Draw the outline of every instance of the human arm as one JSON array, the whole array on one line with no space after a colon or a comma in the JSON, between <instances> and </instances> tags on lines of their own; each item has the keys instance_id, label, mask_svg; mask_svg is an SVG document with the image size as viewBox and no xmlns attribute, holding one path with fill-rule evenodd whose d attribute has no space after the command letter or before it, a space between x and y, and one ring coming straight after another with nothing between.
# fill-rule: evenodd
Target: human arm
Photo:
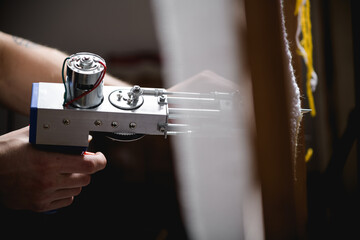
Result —
<instances>
[{"instance_id":1,"label":"human arm","mask_svg":"<svg viewBox=\"0 0 360 240\"><path fill-rule=\"evenodd\" d=\"M0 102L5 106L20 113L28 115L30 108L31 88L33 82L56 82L60 83L62 81L61 72L61 68L64 60L67 56L66 54L56 49L36 44L24 39L0 32ZM129 86L127 83L117 79L108 74L106 74L104 81L107 85Z\"/></svg>"}]
</instances>

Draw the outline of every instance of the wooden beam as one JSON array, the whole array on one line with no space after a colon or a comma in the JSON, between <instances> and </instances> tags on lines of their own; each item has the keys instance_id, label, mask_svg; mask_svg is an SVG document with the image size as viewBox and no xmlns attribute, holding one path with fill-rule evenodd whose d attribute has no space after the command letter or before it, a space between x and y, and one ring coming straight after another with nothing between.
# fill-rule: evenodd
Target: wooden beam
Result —
<instances>
[{"instance_id":1,"label":"wooden beam","mask_svg":"<svg viewBox=\"0 0 360 240\"><path fill-rule=\"evenodd\" d=\"M282 31L281 8L279 0L245 0L245 6L247 26L247 46L249 65L252 79L257 136L256 141L256 152L262 188L265 235L266 239L293 239L299 236L297 225L297 214L295 198L294 169L291 147L290 135L288 87L290 83L290 76L288 66L288 60L285 53L285 45Z\"/></svg>"}]
</instances>

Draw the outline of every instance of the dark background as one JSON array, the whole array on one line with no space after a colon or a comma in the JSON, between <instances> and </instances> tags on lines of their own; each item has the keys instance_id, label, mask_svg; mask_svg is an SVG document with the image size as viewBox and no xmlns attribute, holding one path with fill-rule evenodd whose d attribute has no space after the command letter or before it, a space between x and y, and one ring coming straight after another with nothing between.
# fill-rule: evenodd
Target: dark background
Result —
<instances>
[{"instance_id":1,"label":"dark background","mask_svg":"<svg viewBox=\"0 0 360 240\"><path fill-rule=\"evenodd\" d=\"M106 169L93 175L91 184L84 188L71 206L60 210L53 214L40 214L23 211L13 211L2 207L0 213L1 223L0 228L2 232L11 232L9 236L22 235L51 237L64 236L94 237L98 234L119 239L185 239L186 235L182 224L177 196L170 140L159 136L147 136L135 142L127 143L115 142L100 134L95 134L89 150L103 152L109 161ZM132 84L137 84L144 87L162 87L161 64L151 8L151 1L144 0L134 1L130 0L78 1L54 1L38 0L34 1L2 0L0 4L0 30L41 44L59 49L69 54L85 51L96 53L106 60L109 73ZM4 108L0 108L0 134L29 125L28 117L11 112Z\"/></svg>"}]
</instances>

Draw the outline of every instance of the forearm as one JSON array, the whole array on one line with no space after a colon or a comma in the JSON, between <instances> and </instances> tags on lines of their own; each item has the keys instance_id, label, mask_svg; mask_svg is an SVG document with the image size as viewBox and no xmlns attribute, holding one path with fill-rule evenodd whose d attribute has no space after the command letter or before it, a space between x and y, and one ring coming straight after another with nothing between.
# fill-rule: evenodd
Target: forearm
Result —
<instances>
[{"instance_id":1,"label":"forearm","mask_svg":"<svg viewBox=\"0 0 360 240\"><path fill-rule=\"evenodd\" d=\"M0 102L7 107L24 114L29 114L31 93L31 87L33 82L62 82L61 69L64 59L68 56L66 54L55 49L35 44L26 40L19 38L0 32ZM112 85L127 85L127 84L108 75L105 78L105 83Z\"/></svg>"}]
</instances>

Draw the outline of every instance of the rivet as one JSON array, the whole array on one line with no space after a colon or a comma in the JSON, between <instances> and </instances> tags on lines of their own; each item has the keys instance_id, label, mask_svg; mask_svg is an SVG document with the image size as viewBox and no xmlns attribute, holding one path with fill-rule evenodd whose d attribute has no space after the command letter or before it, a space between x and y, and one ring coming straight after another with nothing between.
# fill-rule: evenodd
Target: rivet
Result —
<instances>
[{"instance_id":1,"label":"rivet","mask_svg":"<svg viewBox=\"0 0 360 240\"><path fill-rule=\"evenodd\" d=\"M63 119L63 124L65 125L69 125L70 124L70 120L68 119Z\"/></svg>"},{"instance_id":2,"label":"rivet","mask_svg":"<svg viewBox=\"0 0 360 240\"><path fill-rule=\"evenodd\" d=\"M129 125L130 130L131 129L135 129L136 127L136 123L135 122L131 122Z\"/></svg>"},{"instance_id":3,"label":"rivet","mask_svg":"<svg viewBox=\"0 0 360 240\"><path fill-rule=\"evenodd\" d=\"M100 120L96 120L94 123L95 126L101 126L102 125L102 121Z\"/></svg>"}]
</instances>

